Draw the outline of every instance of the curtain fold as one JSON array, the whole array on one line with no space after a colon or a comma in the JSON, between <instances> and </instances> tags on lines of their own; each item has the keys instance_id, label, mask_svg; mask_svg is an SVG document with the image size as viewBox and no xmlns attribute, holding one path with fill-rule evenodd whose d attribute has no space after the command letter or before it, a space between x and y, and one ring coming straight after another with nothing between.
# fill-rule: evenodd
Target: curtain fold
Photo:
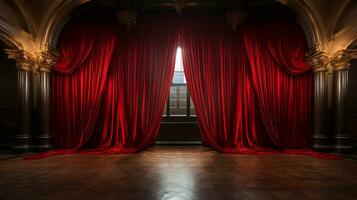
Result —
<instances>
[{"instance_id":1,"label":"curtain fold","mask_svg":"<svg viewBox=\"0 0 357 200\"><path fill-rule=\"evenodd\" d=\"M236 103L240 100L236 94L239 93L238 88L239 83L235 82L243 80L238 78L237 64L232 63L233 49L232 42L228 40L231 39L230 32L226 30L225 26L223 17L195 16L183 16L180 33L183 59L183 64L188 88L190 92L192 100L195 106L196 115L199 122L203 142L217 150L230 149L233 143L237 142L238 138L238 131L235 125L239 124L242 119L240 115L234 115L236 109L242 108Z\"/></svg>"},{"instance_id":2,"label":"curtain fold","mask_svg":"<svg viewBox=\"0 0 357 200\"><path fill-rule=\"evenodd\" d=\"M178 36L177 31L176 17L169 16L164 19L156 16L148 16L139 19L132 33L125 30L118 32L118 45L116 48L115 56L112 60L112 70L108 79L108 86L106 89L101 115L103 118L99 120L96 131L91 140L89 146L92 147L98 147L98 145L108 153L125 153L136 152L145 148L155 143L168 93L171 85L174 67Z\"/></svg>"},{"instance_id":3,"label":"curtain fold","mask_svg":"<svg viewBox=\"0 0 357 200\"><path fill-rule=\"evenodd\" d=\"M58 42L58 48L59 58L57 62L53 68L54 70L63 74L71 74L83 65L83 64L88 58L92 51L97 37L98 31L101 28L96 24L92 22L94 21L72 20L66 27L62 32Z\"/></svg>"},{"instance_id":4,"label":"curtain fold","mask_svg":"<svg viewBox=\"0 0 357 200\"><path fill-rule=\"evenodd\" d=\"M290 19L280 20L275 20L275 18L269 18L264 21L251 23L247 29L245 30L246 36L252 33L250 40L257 39L256 42L263 40L263 44L261 46L269 50L270 54L282 69L289 74L294 76L302 74L311 71L311 68L305 59L307 50L306 41L304 33L299 24L295 21ZM272 30L278 30L276 31L270 31Z\"/></svg>"},{"instance_id":5,"label":"curtain fold","mask_svg":"<svg viewBox=\"0 0 357 200\"><path fill-rule=\"evenodd\" d=\"M277 147L294 148L299 148L308 147L309 143L312 108L311 103L311 73L305 73L312 69L305 60L306 46L305 36L296 22L287 19L273 20L268 18L263 21L258 21L254 20L254 23L245 24L242 31L244 43L251 71L251 76L260 109L260 115L273 144Z\"/></svg>"},{"instance_id":6,"label":"curtain fold","mask_svg":"<svg viewBox=\"0 0 357 200\"><path fill-rule=\"evenodd\" d=\"M94 22L90 28L85 30L86 26L82 27L77 24L78 28L85 32L93 32L93 34L88 34L88 36L83 38L86 42L82 42L74 43L70 46L64 45L59 47L60 52L70 52L67 59L69 63L76 63L70 59L78 60L78 58L87 57L81 64L75 65L76 71L70 74L58 72L54 72L52 76L52 104L54 140L54 144L57 148L78 149L84 146L92 134L98 119L103 96L107 85L107 80L116 40L115 33L108 25L102 25ZM87 42L92 45L91 51L87 50L81 51L74 51L78 49L87 47ZM73 37L78 37L77 40L81 40L81 35L73 36L71 35L69 40L72 41ZM81 47L71 48L76 45ZM74 27L75 33L78 31Z\"/></svg>"}]
</instances>

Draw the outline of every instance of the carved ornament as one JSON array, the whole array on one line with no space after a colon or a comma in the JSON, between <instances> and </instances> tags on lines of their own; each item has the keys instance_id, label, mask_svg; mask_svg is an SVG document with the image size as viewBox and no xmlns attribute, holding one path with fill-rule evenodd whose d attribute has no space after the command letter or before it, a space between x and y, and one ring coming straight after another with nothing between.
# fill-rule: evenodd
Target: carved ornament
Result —
<instances>
[{"instance_id":1,"label":"carved ornament","mask_svg":"<svg viewBox=\"0 0 357 200\"><path fill-rule=\"evenodd\" d=\"M242 11L230 11L226 13L226 17L227 23L231 26L233 31L236 31L238 26L245 20L247 13L248 12Z\"/></svg>"},{"instance_id":2,"label":"carved ornament","mask_svg":"<svg viewBox=\"0 0 357 200\"><path fill-rule=\"evenodd\" d=\"M332 56L331 61L331 65L333 66L333 70L336 71L349 69L350 63L349 63L353 56L352 57L352 53L347 50L340 50Z\"/></svg>"},{"instance_id":3,"label":"carved ornament","mask_svg":"<svg viewBox=\"0 0 357 200\"><path fill-rule=\"evenodd\" d=\"M56 62L58 56L57 53L53 52L45 51L46 52L41 52L36 54L35 61L37 68L36 70L47 72L50 72L53 66Z\"/></svg>"},{"instance_id":4,"label":"carved ornament","mask_svg":"<svg viewBox=\"0 0 357 200\"><path fill-rule=\"evenodd\" d=\"M317 72L326 71L328 70L329 60L329 58L324 52L320 51L314 51L308 55L307 58L308 63L312 66L313 72Z\"/></svg>"},{"instance_id":5,"label":"carved ornament","mask_svg":"<svg viewBox=\"0 0 357 200\"><path fill-rule=\"evenodd\" d=\"M33 66L34 66L34 60L32 55L25 51L21 49L5 49L5 51L8 55L8 58L16 61L18 69L27 71L31 71Z\"/></svg>"},{"instance_id":6,"label":"carved ornament","mask_svg":"<svg viewBox=\"0 0 357 200\"><path fill-rule=\"evenodd\" d=\"M137 17L137 12L131 11L118 11L117 14L117 19L120 25L125 26L129 32L130 31L131 31L134 26L135 26Z\"/></svg>"}]
</instances>

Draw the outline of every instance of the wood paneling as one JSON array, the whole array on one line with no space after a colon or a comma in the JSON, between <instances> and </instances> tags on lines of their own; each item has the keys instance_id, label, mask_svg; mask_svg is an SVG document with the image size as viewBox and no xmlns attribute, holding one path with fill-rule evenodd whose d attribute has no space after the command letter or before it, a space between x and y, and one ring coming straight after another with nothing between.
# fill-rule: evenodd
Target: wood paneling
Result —
<instances>
[{"instance_id":1,"label":"wood paneling","mask_svg":"<svg viewBox=\"0 0 357 200\"><path fill-rule=\"evenodd\" d=\"M161 125L157 141L161 142L170 143L174 143L178 144L181 143L200 142L201 140L199 126L197 121L187 122L162 122Z\"/></svg>"}]
</instances>

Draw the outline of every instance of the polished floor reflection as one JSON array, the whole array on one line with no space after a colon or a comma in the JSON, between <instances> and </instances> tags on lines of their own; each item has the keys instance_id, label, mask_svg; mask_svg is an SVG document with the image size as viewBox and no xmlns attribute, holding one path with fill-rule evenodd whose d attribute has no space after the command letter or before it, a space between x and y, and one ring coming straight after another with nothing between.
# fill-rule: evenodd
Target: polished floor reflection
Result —
<instances>
[{"instance_id":1,"label":"polished floor reflection","mask_svg":"<svg viewBox=\"0 0 357 200\"><path fill-rule=\"evenodd\" d=\"M0 199L66 199L102 199L139 200L146 199L153 200L170 199L174 200L199 199L206 200L215 199L219 200L238 199L246 200L265 199L296 199L300 200L317 199L357 199L357 161L348 159L336 161L318 159L306 156L282 155L270 155L254 156L221 154L203 147L167 147L154 147L138 154L101 156L91 155L73 155L57 156L45 159L29 161L24 161L19 158L4 159L0 161Z\"/></svg>"}]
</instances>

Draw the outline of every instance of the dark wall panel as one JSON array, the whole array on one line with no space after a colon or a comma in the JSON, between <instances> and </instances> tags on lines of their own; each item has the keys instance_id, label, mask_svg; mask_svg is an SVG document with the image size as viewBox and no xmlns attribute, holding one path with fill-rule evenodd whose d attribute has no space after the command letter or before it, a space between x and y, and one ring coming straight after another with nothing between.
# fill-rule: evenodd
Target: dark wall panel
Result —
<instances>
[{"instance_id":1,"label":"dark wall panel","mask_svg":"<svg viewBox=\"0 0 357 200\"><path fill-rule=\"evenodd\" d=\"M7 58L7 54L2 50L7 47L3 44L0 44L0 104L0 149L4 150L10 148L13 137L17 130L18 124L16 115L17 97L17 75L16 66L15 62Z\"/></svg>"},{"instance_id":2,"label":"dark wall panel","mask_svg":"<svg viewBox=\"0 0 357 200\"><path fill-rule=\"evenodd\" d=\"M352 142L354 146L355 149L357 149L357 59L353 59L351 63L351 68L349 71L349 82L348 95L346 107L347 119L348 119L347 124L348 122L348 129L347 129L352 138Z\"/></svg>"},{"instance_id":3,"label":"dark wall panel","mask_svg":"<svg viewBox=\"0 0 357 200\"><path fill-rule=\"evenodd\" d=\"M201 141L200 132L199 126L197 121L163 121L160 128L159 133L157 140L158 142L162 142L176 144L184 143L197 142L199 143Z\"/></svg>"}]
</instances>

